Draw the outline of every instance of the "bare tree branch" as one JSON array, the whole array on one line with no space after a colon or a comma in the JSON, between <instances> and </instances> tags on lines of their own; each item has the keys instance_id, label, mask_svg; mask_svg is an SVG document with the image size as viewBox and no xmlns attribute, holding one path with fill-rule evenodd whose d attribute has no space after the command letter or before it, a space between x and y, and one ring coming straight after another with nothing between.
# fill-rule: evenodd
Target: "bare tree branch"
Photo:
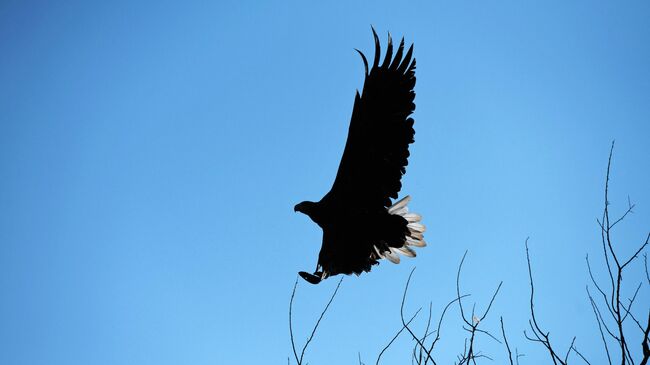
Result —
<instances>
[{"instance_id":1,"label":"bare tree branch","mask_svg":"<svg viewBox=\"0 0 650 365\"><path fill-rule=\"evenodd\" d=\"M650 232L649 232L644 243L643 244L621 267L621 269L625 268L630 262L637 258L639 253L647 246L650 240Z\"/></svg>"},{"instance_id":2,"label":"bare tree branch","mask_svg":"<svg viewBox=\"0 0 650 365\"><path fill-rule=\"evenodd\" d=\"M445 315L450 306L454 303L459 300L459 298L455 298L455 299L451 301L447 304L443 310L440 318L438 324L436 332L435 330L436 335L435 339L432 342L429 348L429 354L433 349L436 343L439 341L440 337L441 326ZM460 298L468 297L470 295L468 294L461 296ZM428 359L425 359L425 365L427 364Z\"/></svg>"},{"instance_id":3,"label":"bare tree branch","mask_svg":"<svg viewBox=\"0 0 650 365\"><path fill-rule=\"evenodd\" d=\"M400 315L403 325L407 330L412 337L418 344L422 348L424 349L427 355L427 359L431 359L434 364L436 364L435 360L431 356L431 354L420 340L413 332L408 326L404 318L404 306L407 293L411 278L415 268L413 268L410 273L404 291L400 309Z\"/></svg>"},{"instance_id":4,"label":"bare tree branch","mask_svg":"<svg viewBox=\"0 0 650 365\"><path fill-rule=\"evenodd\" d=\"M608 361L610 365L612 364L609 349L603 332L602 327L604 323L601 324L602 318L595 302L589 291L588 286L587 289L587 293L594 312L595 317L597 321L599 329L603 343L607 356ZM610 334L611 335L615 337L611 332L610 333L608 328L607 330Z\"/></svg>"},{"instance_id":5,"label":"bare tree branch","mask_svg":"<svg viewBox=\"0 0 650 365\"><path fill-rule=\"evenodd\" d=\"M526 355L524 354L520 354L519 355L518 350L519 349L515 348L515 352L516 356L515 357L516 361L516 365L519 365L519 359L520 357L524 357Z\"/></svg>"},{"instance_id":6,"label":"bare tree branch","mask_svg":"<svg viewBox=\"0 0 650 365\"><path fill-rule=\"evenodd\" d=\"M574 345L572 348L575 353L579 355L578 356L587 364L590 365L590 362L585 358L581 352L580 353Z\"/></svg>"},{"instance_id":7,"label":"bare tree branch","mask_svg":"<svg viewBox=\"0 0 650 365\"><path fill-rule=\"evenodd\" d=\"M456 282L457 297L462 319L469 328L463 328L469 332L469 341L467 342L463 352L459 357L459 364L463 364L476 363L476 359L483 357L489 359L489 356L475 352L474 347L474 342L477 332L486 334L495 340L500 343L498 339L486 331L478 328L479 324L484 320L489 312L496 297L503 283L504 282L500 282L491 299L484 313L479 318L475 314L475 309L476 303L473 304L472 309L471 316L469 319L465 316L465 312L462 303L462 297L460 293L460 276L463 264L467 254L466 250L458 267Z\"/></svg>"},{"instance_id":8,"label":"bare tree branch","mask_svg":"<svg viewBox=\"0 0 650 365\"><path fill-rule=\"evenodd\" d=\"M636 289L634 294L632 298L631 299L627 299L629 300L629 304L627 308L623 305L623 309L625 310L626 314L623 316L622 321L624 321L627 317L627 316L631 314L630 310L633 304L642 285L642 282L640 282ZM637 321L637 323L640 327L640 325ZM641 326L641 330L643 331L643 329Z\"/></svg>"},{"instance_id":9,"label":"bare tree branch","mask_svg":"<svg viewBox=\"0 0 650 365\"><path fill-rule=\"evenodd\" d=\"M650 312L649 310L647 326L645 331L644 332L644 337L642 341L642 343L643 357L641 362L640 365L646 365L648 362L649 357L650 359L650 348L649 344L650 340L649 338L650 330Z\"/></svg>"},{"instance_id":10,"label":"bare tree branch","mask_svg":"<svg viewBox=\"0 0 650 365\"><path fill-rule=\"evenodd\" d=\"M645 268L645 277L648 282L648 285L650 285L650 275L648 275L648 255L644 253L643 256L643 265Z\"/></svg>"},{"instance_id":11,"label":"bare tree branch","mask_svg":"<svg viewBox=\"0 0 650 365\"><path fill-rule=\"evenodd\" d=\"M289 326L291 343L294 355L295 358L298 364L300 365L300 362L297 353L293 334L292 323L292 307L298 281L297 277L293 288L290 301L289 310Z\"/></svg>"},{"instance_id":12,"label":"bare tree branch","mask_svg":"<svg viewBox=\"0 0 650 365\"><path fill-rule=\"evenodd\" d=\"M543 344L549 353L554 364L559 364L566 365L566 361L559 357L552 345L550 341L550 332L544 332L540 327L535 316L534 303L534 283L533 279L528 244L529 238L526 238L525 244L528 269L531 290L530 301L530 307L532 320L529 320L529 324L535 339L528 336L524 330L525 337L529 340Z\"/></svg>"},{"instance_id":13,"label":"bare tree branch","mask_svg":"<svg viewBox=\"0 0 650 365\"><path fill-rule=\"evenodd\" d=\"M643 327L634 315L631 310L643 283L638 285L632 297L628 299L627 306L621 299L622 295L623 270L640 255L650 242L650 232L645 240L634 253L625 261L620 260L614 248L612 233L614 227L625 219L629 213L633 213L634 205L628 196L628 208L619 218L612 222L610 219L609 184L614 143L612 142L608 158L604 192L604 204L602 220L597 220L601 230L601 239L604 256L610 281L610 292L608 296L595 279L587 257L587 266L592 283L601 295L610 315L616 334L608 326L595 301L587 288L587 293L595 315L610 365L612 363L611 356L603 328L616 342L620 351L620 365L634 364L634 360L630 349L628 345L624 328L624 322L629 316L633 320L641 331L645 334ZM650 286L650 278L647 271L647 256L644 252L644 266L646 270L646 280ZM645 339L641 346L647 346Z\"/></svg>"},{"instance_id":14,"label":"bare tree branch","mask_svg":"<svg viewBox=\"0 0 650 365\"><path fill-rule=\"evenodd\" d=\"M500 317L501 328L502 334L508 353L509 361L510 365L515 365L513 364L512 353L508 343L504 327L503 318L504 317Z\"/></svg>"},{"instance_id":15,"label":"bare tree branch","mask_svg":"<svg viewBox=\"0 0 650 365\"><path fill-rule=\"evenodd\" d=\"M401 328L390 341L382 350L379 354L375 365L379 365L381 357L383 354L392 344L399 336L408 325L409 324L416 318L419 313L421 309L421 308L416 311L416 312L409 320L406 324L401 327Z\"/></svg>"},{"instance_id":16,"label":"bare tree branch","mask_svg":"<svg viewBox=\"0 0 650 365\"><path fill-rule=\"evenodd\" d=\"M295 344L292 325L292 307L297 285L299 279L296 279L293 289L290 301L289 310L289 324L290 336L292 347L296 361L297 365L302 365L305 352L308 346L312 340L320 324L320 323L332 302L336 295L343 280L342 276L336 287L327 304L321 313L319 318L313 328L311 333L301 351L300 357L298 357Z\"/></svg>"},{"instance_id":17,"label":"bare tree branch","mask_svg":"<svg viewBox=\"0 0 650 365\"><path fill-rule=\"evenodd\" d=\"M597 282L594 278L589 260L589 258L587 254L586 257L586 261L589 275L593 284L601 294L603 298L603 300L609 312L612 316L613 317L615 316L612 307L610 306L608 298L604 291L601 289Z\"/></svg>"}]
</instances>

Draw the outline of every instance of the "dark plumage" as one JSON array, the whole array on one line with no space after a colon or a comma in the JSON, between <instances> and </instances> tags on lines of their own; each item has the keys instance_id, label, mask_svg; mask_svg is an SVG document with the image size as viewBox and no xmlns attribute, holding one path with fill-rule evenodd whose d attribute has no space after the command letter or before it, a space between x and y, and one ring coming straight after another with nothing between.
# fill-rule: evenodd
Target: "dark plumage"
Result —
<instances>
[{"instance_id":1,"label":"dark plumage","mask_svg":"<svg viewBox=\"0 0 650 365\"><path fill-rule=\"evenodd\" d=\"M409 117L414 110L415 63L412 44L404 55L404 39L393 56L392 40L389 33L387 50L383 61L380 65L380 43L374 28L375 54L370 71L365 55L359 51L365 66L365 78L362 95L357 90L346 144L335 181L330 191L318 202L303 202L295 206L294 210L306 214L323 229L323 240L315 274L299 272L304 279L315 284L331 275L369 272L378 259L386 258L395 263L399 262L399 253L412 257L416 254L409 246L423 247L424 226L419 223L421 216L408 212L406 205L411 198L407 197L392 205L391 199L396 199L401 188L401 178L408 163L409 144L414 142L413 119Z\"/></svg>"}]
</instances>

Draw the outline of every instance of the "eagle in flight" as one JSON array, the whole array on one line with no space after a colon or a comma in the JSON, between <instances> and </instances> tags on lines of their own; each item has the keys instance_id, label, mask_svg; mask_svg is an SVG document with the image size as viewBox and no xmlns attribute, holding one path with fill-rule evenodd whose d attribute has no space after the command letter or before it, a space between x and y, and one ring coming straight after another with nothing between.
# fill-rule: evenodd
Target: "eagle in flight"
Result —
<instances>
[{"instance_id":1,"label":"eagle in flight","mask_svg":"<svg viewBox=\"0 0 650 365\"><path fill-rule=\"evenodd\" d=\"M393 204L391 199L397 199L401 186L401 178L408 163L409 145L414 142L414 120L410 116L414 110L415 62L412 44L404 54L404 39L402 39L394 55L392 40L389 33L385 56L380 65L380 43L376 31L372 29L375 45L375 54L371 69L365 55L358 50L365 67L365 79L362 93L356 92L355 100L345 148L332 189L318 202L304 201L295 206L294 211L304 213L323 229L323 238L315 273L299 272L300 276L310 283L317 284L322 280L332 275L369 272L379 259L387 259L395 264L400 262L399 254L414 258L416 254L412 247L425 247L423 236L425 228L419 215L408 211L409 195Z\"/></svg>"}]
</instances>

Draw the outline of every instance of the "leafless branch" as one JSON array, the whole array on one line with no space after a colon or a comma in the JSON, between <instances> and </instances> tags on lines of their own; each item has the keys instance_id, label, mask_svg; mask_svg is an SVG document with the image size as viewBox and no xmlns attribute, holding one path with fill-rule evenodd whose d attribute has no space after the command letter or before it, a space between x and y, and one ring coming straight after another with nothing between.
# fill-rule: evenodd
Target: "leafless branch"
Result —
<instances>
[{"instance_id":1,"label":"leafless branch","mask_svg":"<svg viewBox=\"0 0 650 365\"><path fill-rule=\"evenodd\" d=\"M631 313L630 311L633 304L642 285L642 282L640 282L632 298L627 300L629 300L629 304L627 308L626 309L624 305L622 306L626 313L625 314L622 319L623 322ZM640 326L639 322L636 323ZM643 331L643 329L641 326L641 330ZM634 317L633 315L630 317Z\"/></svg>"},{"instance_id":2,"label":"leafless branch","mask_svg":"<svg viewBox=\"0 0 650 365\"><path fill-rule=\"evenodd\" d=\"M572 346L572 350L587 364L590 365L590 363L580 351L574 346Z\"/></svg>"},{"instance_id":3,"label":"leafless branch","mask_svg":"<svg viewBox=\"0 0 650 365\"><path fill-rule=\"evenodd\" d=\"M576 337L574 336L564 358L564 363L567 363L568 357L574 346L575 341Z\"/></svg>"},{"instance_id":4,"label":"leafless branch","mask_svg":"<svg viewBox=\"0 0 650 365\"><path fill-rule=\"evenodd\" d=\"M632 353L628 345L624 328L624 323L627 318L632 318L638 328L645 334L644 328L632 312L632 307L641 288L642 282L637 286L632 297L627 299L627 305L622 301L623 281L623 271L631 263L647 248L650 241L650 233L646 236L645 240L631 256L625 261L620 259L615 249L614 240L612 236L613 228L633 212L634 205L628 196L628 206L625 212L617 219L612 221L610 217L609 184L614 143L613 141L609 153L605 179L604 198L604 205L602 219L598 221L601 232L601 240L603 252L609 278L609 294L606 294L602 287L594 277L587 257L587 266L592 283L601 295L609 313L609 317L605 318L600 311L596 302L587 289L587 293L596 318L601 336L608 358L609 364L612 364L611 355L607 340L603 332L607 332L616 342L617 346L620 350L620 365L634 364ZM647 282L650 286L650 277L647 270L647 256L644 252L644 264ZM607 324L608 320L612 325L613 332ZM647 346L645 339L641 347Z\"/></svg>"},{"instance_id":5,"label":"leafless branch","mask_svg":"<svg viewBox=\"0 0 650 365\"><path fill-rule=\"evenodd\" d=\"M294 355L295 358L298 364L300 364L296 349L295 344L293 333L292 322L292 307L298 281L297 277L293 288L289 307L289 326L291 343Z\"/></svg>"},{"instance_id":6,"label":"leafless branch","mask_svg":"<svg viewBox=\"0 0 650 365\"><path fill-rule=\"evenodd\" d=\"M602 326L603 328L604 323L602 323L602 317L594 300L589 291L587 286L587 292L595 317L596 318L603 343L607 356L608 361L610 365L612 364L609 349L603 331ZM608 329L607 330L610 334L615 337Z\"/></svg>"},{"instance_id":7,"label":"leafless branch","mask_svg":"<svg viewBox=\"0 0 650 365\"><path fill-rule=\"evenodd\" d=\"M508 353L509 361L510 365L515 365L513 364L512 353L508 343L504 327L503 318L504 317L500 317L501 328L502 334Z\"/></svg>"},{"instance_id":8,"label":"leafless branch","mask_svg":"<svg viewBox=\"0 0 650 365\"><path fill-rule=\"evenodd\" d=\"M609 184L611 168L611 161L613 152L614 142L612 142L609 155L605 183L605 199L602 220L599 224L601 228L601 238L603 246L603 252L607 265L610 278L611 290L611 294L608 296L603 295L604 299L617 330L617 335L614 336L605 324L605 320L601 315L599 320L604 326L609 334L617 340L618 346L620 349L620 359L621 365L625 365L628 362L633 365L634 361L626 339L623 325L628 316L632 318L642 332L643 328L640 323L631 312L631 308L635 300L640 289L641 285L637 287L635 292L627 306L621 301L622 291L623 270L638 257L641 252L648 246L650 239L650 232L646 237L645 241L639 247L626 261L622 262L614 248L612 233L613 228L624 219L632 212L634 206L628 196L628 207L624 214L612 223L610 222L609 197ZM647 274L647 261L645 253L644 256L644 266L646 269L646 278L650 285L650 278ZM590 272L594 285L602 292ZM592 306L597 307L593 301Z\"/></svg>"},{"instance_id":9,"label":"leafless branch","mask_svg":"<svg viewBox=\"0 0 650 365\"><path fill-rule=\"evenodd\" d=\"M535 338L529 337L524 330L524 334L527 339L531 341L541 343L547 350L554 364L558 364L566 365L566 360L563 360L556 352L550 340L550 332L544 332L539 325L535 316L534 303L534 283L533 279L528 244L529 237L525 242L526 254L531 291L530 300L531 320L528 321L532 332ZM567 352L567 358L573 344L572 344Z\"/></svg>"},{"instance_id":10,"label":"leafless branch","mask_svg":"<svg viewBox=\"0 0 650 365\"><path fill-rule=\"evenodd\" d=\"M404 306L408 289L410 282L412 276L415 269L414 267L410 273L405 287L401 304L400 309L400 316L402 321L403 327L407 329L407 330L412 337L418 344L427 354L427 359L431 359L434 364L436 364L435 360L431 356L431 352L427 350L422 342L408 326L408 324L404 318Z\"/></svg>"},{"instance_id":11,"label":"leafless branch","mask_svg":"<svg viewBox=\"0 0 650 365\"><path fill-rule=\"evenodd\" d=\"M645 268L645 277L648 282L648 285L650 285L650 275L648 275L648 254L643 253L643 265Z\"/></svg>"},{"instance_id":12,"label":"leafless branch","mask_svg":"<svg viewBox=\"0 0 650 365\"><path fill-rule=\"evenodd\" d=\"M650 232L649 232L644 243L642 245L621 267L621 269L625 268L630 262L637 258L639 253L649 244L650 238Z\"/></svg>"},{"instance_id":13,"label":"leafless branch","mask_svg":"<svg viewBox=\"0 0 650 365\"><path fill-rule=\"evenodd\" d=\"M458 267L456 282L457 298L462 320L463 320L468 327L463 329L469 332L469 339L466 343L463 353L459 357L459 364L469 364L470 362L475 363L477 358L485 357L486 358L490 358L487 356L474 351L474 342L477 333L482 333L487 335L500 343L498 339L492 335L487 331L478 328L481 322L486 318L499 291L503 283L504 282L500 282L493 295L484 313L479 318L475 314L475 302L473 305L470 319L466 317L462 302L463 297L460 293L460 276L463 264L467 254L466 250Z\"/></svg>"},{"instance_id":14,"label":"leafless branch","mask_svg":"<svg viewBox=\"0 0 650 365\"><path fill-rule=\"evenodd\" d=\"M608 297L598 284L593 275L588 255L586 255L586 261L589 275L593 284L603 297L603 301L605 304L609 312L612 316L615 316L612 308L609 303Z\"/></svg>"},{"instance_id":15,"label":"leafless branch","mask_svg":"<svg viewBox=\"0 0 650 365\"><path fill-rule=\"evenodd\" d=\"M313 328L311 333L302 349L300 356L298 357L295 344L292 325L292 310L293 302L297 286L298 280L297 278L293 288L293 289L290 301L289 310L289 322L290 338L294 355L297 365L302 365L305 352L308 346L312 340L319 326L321 321L335 297L343 280L342 276L336 287L327 304L321 313L316 323Z\"/></svg>"},{"instance_id":16,"label":"leafless branch","mask_svg":"<svg viewBox=\"0 0 650 365\"><path fill-rule=\"evenodd\" d=\"M406 324L401 327L401 328L390 341L382 350L379 354L375 365L379 365L381 357L383 354L392 344L407 327L417 316L421 310L421 308L416 311L416 312L409 320Z\"/></svg>"},{"instance_id":17,"label":"leafless branch","mask_svg":"<svg viewBox=\"0 0 650 365\"><path fill-rule=\"evenodd\" d=\"M515 353L516 365L519 365L519 359L520 357L524 357L526 355L524 354L520 354L519 355L518 350L519 349L515 348Z\"/></svg>"},{"instance_id":18,"label":"leafless branch","mask_svg":"<svg viewBox=\"0 0 650 365\"><path fill-rule=\"evenodd\" d=\"M436 335L435 339L434 339L430 345L429 350L429 354L433 349L436 344L440 339L441 327L445 314L452 304L459 300L459 298L461 299L469 296L469 293L458 298L456 298L449 302L447 304L443 310L441 315L437 326L437 330L435 331ZM426 365L429 359L425 359L424 365Z\"/></svg>"},{"instance_id":19,"label":"leafless branch","mask_svg":"<svg viewBox=\"0 0 650 365\"><path fill-rule=\"evenodd\" d=\"M650 330L650 312L649 310L647 326L645 331L644 332L644 337L642 341L642 343L643 357L641 362L640 365L646 365L648 362L649 357L650 359L650 348L649 344L650 340L649 338Z\"/></svg>"},{"instance_id":20,"label":"leafless branch","mask_svg":"<svg viewBox=\"0 0 650 365\"><path fill-rule=\"evenodd\" d=\"M426 340L429 335L430 335L429 330L431 322L432 314L432 302L429 302L429 309L427 321L427 324L425 328L423 338L422 336L422 341L424 344ZM423 350L421 347L416 346L415 348L414 346L414 358L415 356L416 348L418 353L416 360L418 364L422 364Z\"/></svg>"}]
</instances>

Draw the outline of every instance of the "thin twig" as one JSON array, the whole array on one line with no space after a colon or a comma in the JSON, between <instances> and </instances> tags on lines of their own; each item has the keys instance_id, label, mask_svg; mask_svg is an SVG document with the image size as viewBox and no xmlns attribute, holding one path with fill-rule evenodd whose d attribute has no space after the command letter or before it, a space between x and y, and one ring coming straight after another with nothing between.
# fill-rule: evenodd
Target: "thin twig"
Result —
<instances>
[{"instance_id":1,"label":"thin twig","mask_svg":"<svg viewBox=\"0 0 650 365\"><path fill-rule=\"evenodd\" d=\"M520 357L524 357L526 355L524 354L520 354L519 355L518 350L519 349L515 348L515 352L516 356L515 357L516 361L516 365L519 365L519 359Z\"/></svg>"},{"instance_id":2,"label":"thin twig","mask_svg":"<svg viewBox=\"0 0 650 365\"><path fill-rule=\"evenodd\" d=\"M297 364L301 365L300 364L296 349L295 344L292 326L292 306L298 282L298 278L296 278L296 281L294 285L290 300L289 311L289 322L290 338L293 351Z\"/></svg>"},{"instance_id":3,"label":"thin twig","mask_svg":"<svg viewBox=\"0 0 650 365\"><path fill-rule=\"evenodd\" d=\"M549 353L553 363L557 365L558 361L561 364L566 365L566 362L559 357L555 351L550 341L550 332L545 333L540 327L535 316L534 305L534 283L532 273L528 244L529 238L526 238L525 244L528 269L531 290L530 301L530 307L532 320L529 320L529 324L532 331L536 338L536 340L528 336L524 330L525 338L532 341L542 343L546 348Z\"/></svg>"},{"instance_id":4,"label":"thin twig","mask_svg":"<svg viewBox=\"0 0 650 365\"><path fill-rule=\"evenodd\" d=\"M300 360L301 360L299 364L302 364L302 360L305 352L309 344L312 340L320 323L332 302L336 295L343 280L343 277L341 277L334 291L327 304L321 313L319 318L316 323L311 333L302 350Z\"/></svg>"},{"instance_id":5,"label":"thin twig","mask_svg":"<svg viewBox=\"0 0 650 365\"><path fill-rule=\"evenodd\" d=\"M596 280L594 278L589 260L589 256L587 254L586 257L586 261L589 275L593 284L601 294L608 310L612 317L614 317L615 316L612 308L609 303L609 299L608 301L607 296L605 293L598 284Z\"/></svg>"},{"instance_id":6,"label":"thin twig","mask_svg":"<svg viewBox=\"0 0 650 365\"><path fill-rule=\"evenodd\" d=\"M432 314L432 303L430 300L429 305L429 309L427 321L427 324L425 328L423 337L421 339L423 343L425 343L427 338L429 335L429 330L431 322ZM422 348L420 346L417 361L418 364L421 364L422 360L423 352Z\"/></svg>"},{"instance_id":7,"label":"thin twig","mask_svg":"<svg viewBox=\"0 0 650 365\"><path fill-rule=\"evenodd\" d=\"M627 308L623 305L623 309L627 312L626 313L622 319L623 322L627 317L627 316L631 314L630 310L633 304L642 285L642 282L640 282L636 289L634 294L632 298L631 299L627 299L629 300L629 304Z\"/></svg>"},{"instance_id":8,"label":"thin twig","mask_svg":"<svg viewBox=\"0 0 650 365\"><path fill-rule=\"evenodd\" d=\"M399 336L408 325L409 324L416 318L419 313L421 309L421 308L416 311L416 312L409 320L406 324L401 327L401 328L390 341L382 350L379 354L375 365L379 365L381 357L383 354L392 344Z\"/></svg>"},{"instance_id":9,"label":"thin twig","mask_svg":"<svg viewBox=\"0 0 650 365\"><path fill-rule=\"evenodd\" d=\"M489 359L489 357L474 351L474 342L477 332L485 334L492 338L496 341L500 343L499 340L487 331L478 328L479 324L484 320L489 312L496 297L503 283L504 282L500 282L491 299L485 311L480 318L475 316L475 309L476 303L473 304L470 318L469 319L465 316L465 312L461 301L462 297L460 294L460 275L462 270L462 266L467 255L467 251L465 251L458 268L456 280L456 289L458 302L462 319L469 328L462 327L469 332L469 346L466 346L464 351L460 358L459 362L460 364L472 362L476 364L476 358L484 357Z\"/></svg>"},{"instance_id":10,"label":"thin twig","mask_svg":"<svg viewBox=\"0 0 650 365\"><path fill-rule=\"evenodd\" d=\"M321 313L319 318L313 328L311 333L302 349L300 357L298 357L296 349L295 344L292 326L292 307L297 285L299 279L296 279L293 289L290 301L289 310L289 320L290 338L294 355L297 365L302 365L303 361L304 355L308 346L312 340L320 324L320 323L332 302L336 295L343 280L342 276L336 287L327 304Z\"/></svg>"},{"instance_id":11,"label":"thin twig","mask_svg":"<svg viewBox=\"0 0 650 365\"><path fill-rule=\"evenodd\" d=\"M513 364L512 353L508 343L504 327L503 318L504 317L500 317L501 328L502 334L508 353L509 361L510 365L515 365Z\"/></svg>"},{"instance_id":12,"label":"thin twig","mask_svg":"<svg viewBox=\"0 0 650 365\"><path fill-rule=\"evenodd\" d=\"M598 324L599 329L603 343L607 356L608 361L610 365L612 364L609 349L602 329L601 320L601 316L597 306L587 287L586 289L596 319ZM607 331L609 332L608 328Z\"/></svg>"},{"instance_id":13,"label":"thin twig","mask_svg":"<svg viewBox=\"0 0 650 365\"><path fill-rule=\"evenodd\" d=\"M424 345L408 326L404 318L404 314L403 314L406 297L411 278L415 269L414 267L410 273L406 283L400 308L400 315L404 328L406 328L409 333L422 349L423 348L427 354L427 359L431 359L434 364L436 363L431 356L431 352L427 351Z\"/></svg>"},{"instance_id":14,"label":"thin twig","mask_svg":"<svg viewBox=\"0 0 650 365\"><path fill-rule=\"evenodd\" d=\"M564 362L566 365L568 358L568 357L571 351L574 346L575 341L576 337L574 336L564 358Z\"/></svg>"},{"instance_id":15,"label":"thin twig","mask_svg":"<svg viewBox=\"0 0 650 365\"><path fill-rule=\"evenodd\" d=\"M650 240L650 232L649 232L644 243L642 245L621 267L621 269L622 269L629 264L632 260L636 259L639 253L649 244Z\"/></svg>"},{"instance_id":16,"label":"thin twig","mask_svg":"<svg viewBox=\"0 0 650 365\"><path fill-rule=\"evenodd\" d=\"M648 282L648 285L650 285L650 275L648 275L648 254L643 253L643 265L645 268L645 277Z\"/></svg>"},{"instance_id":17,"label":"thin twig","mask_svg":"<svg viewBox=\"0 0 650 365\"><path fill-rule=\"evenodd\" d=\"M431 353L436 343L439 341L440 337L441 324L442 324L444 317L447 311L451 305L460 299L464 298L469 296L469 294L466 294L458 298L456 298L448 303L447 304L443 310L439 321L438 324L436 332L436 337L432 342L429 348L429 353ZM426 365L429 359L425 359L424 365Z\"/></svg>"},{"instance_id":18,"label":"thin twig","mask_svg":"<svg viewBox=\"0 0 650 365\"><path fill-rule=\"evenodd\" d=\"M648 362L649 357L650 359L650 348L649 344L650 338L649 340L650 328L650 312L649 310L647 326L645 331L644 333L644 337L642 343L643 354L643 358L640 364L641 365L646 365Z\"/></svg>"},{"instance_id":19,"label":"thin twig","mask_svg":"<svg viewBox=\"0 0 650 365\"><path fill-rule=\"evenodd\" d=\"M578 354L578 355L585 363L589 365L591 364L580 351L579 352L575 346L572 347L572 348L575 353Z\"/></svg>"}]
</instances>

